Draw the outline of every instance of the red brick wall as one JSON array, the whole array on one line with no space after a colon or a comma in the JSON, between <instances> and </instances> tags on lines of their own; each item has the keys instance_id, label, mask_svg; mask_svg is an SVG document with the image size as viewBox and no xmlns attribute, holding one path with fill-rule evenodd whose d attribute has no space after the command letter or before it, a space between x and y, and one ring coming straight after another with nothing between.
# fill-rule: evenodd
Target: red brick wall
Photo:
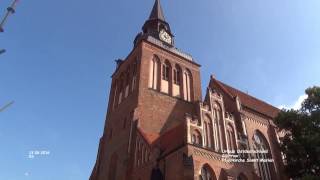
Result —
<instances>
[{"instance_id":1,"label":"red brick wall","mask_svg":"<svg viewBox=\"0 0 320 180\"><path fill-rule=\"evenodd\" d=\"M223 179L226 172L235 179L242 172L250 179L257 179L253 174L254 170L252 164L242 164L226 163L211 157L214 152L201 148L186 144L187 140L186 119L186 113L201 117L198 102L202 99L201 90L200 68L197 64L165 50L155 45L142 41L129 55L119 68L114 72L110 94L108 108L105 125L104 133L101 142L97 161L90 180L108 180L110 170L116 172L116 180L146 180L150 179L151 171L156 165L156 160L158 157L160 168L165 175L167 180L187 180L198 179L201 169L204 164L208 164L212 169L218 179ZM149 74L149 65L154 55L158 56L163 63L167 59L173 67L177 63L183 70L188 69L192 72L192 79L191 102L186 101L148 88ZM258 129L266 138L270 146L272 155L276 161L276 169L281 168L281 158L278 150L273 127L268 122L269 119L253 112L247 111L242 111L245 115L253 119L246 122L249 144L252 144L252 138L254 131ZM121 73L125 71L137 60L137 79L136 86L127 98L123 99L122 103L114 109L112 107L115 87L114 86L117 81L120 77ZM148 139L148 134L156 135L160 138L153 141L145 140L152 152L159 147L162 151L162 154L157 157L152 156L151 160L138 167L134 165L134 156L136 139L139 135L139 129L145 133ZM219 92L223 95L224 107L226 111L234 113L235 117L239 120L240 114L237 110L233 100L221 91ZM116 154L118 158L117 165L117 171L110 166L111 157ZM186 166L184 160L184 154L192 158L193 166ZM275 170L274 179L284 179L279 175L283 170ZM126 119L126 125L124 128L124 120ZM128 146L130 146L130 151L128 154ZM237 131L240 131L238 123Z\"/></svg>"}]
</instances>

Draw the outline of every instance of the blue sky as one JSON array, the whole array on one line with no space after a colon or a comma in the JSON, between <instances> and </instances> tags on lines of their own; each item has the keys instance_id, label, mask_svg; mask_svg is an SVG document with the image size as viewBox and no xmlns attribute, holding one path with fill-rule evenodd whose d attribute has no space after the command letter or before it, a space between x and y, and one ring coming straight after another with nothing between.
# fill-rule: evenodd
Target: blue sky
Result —
<instances>
[{"instance_id":1,"label":"blue sky","mask_svg":"<svg viewBox=\"0 0 320 180\"><path fill-rule=\"evenodd\" d=\"M110 84L110 77L115 67L114 58L125 58L132 48L133 40L151 11L153 0L140 0L136 1L122 0L113 1L99 0L74 0L36 1L20 0L16 13L9 20L5 28L6 32L0 34L0 48L7 48L7 53L0 55L0 106L14 100L14 104L0 114L0 179L9 180L87 180L95 161L99 139L102 134ZM267 0L214 0L192 1L179 0L171 1L162 0L163 9L174 34L177 47L193 55L197 62L201 65L202 86L204 90L212 73L220 80L268 102L276 106L284 105L288 107L293 106L307 87L320 84L320 0ZM30 159L28 155L30 151L49 151L50 155L40 155ZM10 0L1 0L0 5L1 16L5 13L5 8L10 4Z\"/></svg>"}]
</instances>

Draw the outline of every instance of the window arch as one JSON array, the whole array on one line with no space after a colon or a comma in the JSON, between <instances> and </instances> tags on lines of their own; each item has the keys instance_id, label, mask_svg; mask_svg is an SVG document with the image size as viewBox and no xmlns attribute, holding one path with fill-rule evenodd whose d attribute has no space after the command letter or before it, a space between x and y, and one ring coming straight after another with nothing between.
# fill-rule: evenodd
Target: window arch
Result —
<instances>
[{"instance_id":1,"label":"window arch","mask_svg":"<svg viewBox=\"0 0 320 180\"><path fill-rule=\"evenodd\" d=\"M187 101L191 101L191 93L192 87L191 89L192 85L192 75L190 71L190 70L187 69L184 73L183 77L184 95L184 99Z\"/></svg>"},{"instance_id":2,"label":"window arch","mask_svg":"<svg viewBox=\"0 0 320 180\"><path fill-rule=\"evenodd\" d=\"M222 137L224 137L225 136L221 135L223 127L222 129L223 122L222 115L222 110L220 106L216 101L213 105L213 113L214 117L213 122L213 128L214 142L214 146L216 151L221 151L219 150L223 149L222 144Z\"/></svg>"},{"instance_id":3,"label":"window arch","mask_svg":"<svg viewBox=\"0 0 320 180\"><path fill-rule=\"evenodd\" d=\"M259 159L267 159L271 158L270 149L267 141L263 134L260 131L256 130L252 138L253 140L253 149L257 151L264 151L264 150L268 151L268 153L264 153L260 152L255 154L256 158ZM258 174L261 178L261 180L271 180L271 170L272 164L268 162L264 162L258 161L259 162L255 162L255 167Z\"/></svg>"},{"instance_id":4,"label":"window arch","mask_svg":"<svg viewBox=\"0 0 320 180\"><path fill-rule=\"evenodd\" d=\"M227 126L227 141L229 150L236 150L236 143L234 130L233 126L229 123Z\"/></svg>"},{"instance_id":5,"label":"window arch","mask_svg":"<svg viewBox=\"0 0 320 180\"><path fill-rule=\"evenodd\" d=\"M171 65L169 61L167 59L162 65L162 70L161 87L161 92L163 92L169 94L169 90L171 85Z\"/></svg>"},{"instance_id":6,"label":"window arch","mask_svg":"<svg viewBox=\"0 0 320 180\"><path fill-rule=\"evenodd\" d=\"M171 66L168 60L166 60L164 64L163 62L162 68L163 66L162 71L162 80L169 81L170 76L170 72Z\"/></svg>"},{"instance_id":7,"label":"window arch","mask_svg":"<svg viewBox=\"0 0 320 180\"><path fill-rule=\"evenodd\" d=\"M181 82L181 70L180 66L176 64L173 70L173 93L172 91L173 96L178 97L180 97L181 91L181 86L180 88Z\"/></svg>"},{"instance_id":8,"label":"window arch","mask_svg":"<svg viewBox=\"0 0 320 180\"><path fill-rule=\"evenodd\" d=\"M213 148L214 146L213 139L214 141L213 134L213 126L212 119L206 114L204 117L204 124L203 122L204 130L204 135L205 145L209 148Z\"/></svg>"},{"instance_id":9,"label":"window arch","mask_svg":"<svg viewBox=\"0 0 320 180\"><path fill-rule=\"evenodd\" d=\"M202 138L200 132L198 130L194 130L192 134L191 139L192 143L196 145L200 145L201 147L202 143Z\"/></svg>"},{"instance_id":10,"label":"window arch","mask_svg":"<svg viewBox=\"0 0 320 180\"><path fill-rule=\"evenodd\" d=\"M137 79L137 74L138 62L137 64L138 60L137 58L133 63L132 66L132 83L131 90L132 92L135 88Z\"/></svg>"},{"instance_id":11,"label":"window arch","mask_svg":"<svg viewBox=\"0 0 320 180\"><path fill-rule=\"evenodd\" d=\"M154 56L150 63L149 72L149 88L156 89L154 90L158 89L158 79L160 59L156 56Z\"/></svg>"},{"instance_id":12,"label":"window arch","mask_svg":"<svg viewBox=\"0 0 320 180\"><path fill-rule=\"evenodd\" d=\"M212 169L207 163L206 165L205 165L201 168L201 172L200 179L203 180L216 180L216 177L213 170Z\"/></svg>"},{"instance_id":13,"label":"window arch","mask_svg":"<svg viewBox=\"0 0 320 180\"><path fill-rule=\"evenodd\" d=\"M228 174L224 168L222 168L220 172L219 180L228 180Z\"/></svg>"},{"instance_id":14,"label":"window arch","mask_svg":"<svg viewBox=\"0 0 320 180\"><path fill-rule=\"evenodd\" d=\"M179 65L175 65L174 72L174 84L179 85L181 84L181 69Z\"/></svg>"}]
</instances>

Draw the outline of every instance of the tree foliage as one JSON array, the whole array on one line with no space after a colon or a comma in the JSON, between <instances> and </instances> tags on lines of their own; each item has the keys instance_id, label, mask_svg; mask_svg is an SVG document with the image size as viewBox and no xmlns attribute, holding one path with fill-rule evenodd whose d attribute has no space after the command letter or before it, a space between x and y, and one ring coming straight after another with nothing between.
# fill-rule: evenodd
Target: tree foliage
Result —
<instances>
[{"instance_id":1,"label":"tree foliage","mask_svg":"<svg viewBox=\"0 0 320 180\"><path fill-rule=\"evenodd\" d=\"M308 96L306 100L302 103L302 107L298 110L289 110L283 109L276 118L275 122L279 128L279 132L280 131L284 132L285 136L280 138L281 142L280 146L283 153L285 157L285 165L286 171L289 177L296 179L320 179L320 87L316 87L308 88L305 92Z\"/></svg>"}]
</instances>

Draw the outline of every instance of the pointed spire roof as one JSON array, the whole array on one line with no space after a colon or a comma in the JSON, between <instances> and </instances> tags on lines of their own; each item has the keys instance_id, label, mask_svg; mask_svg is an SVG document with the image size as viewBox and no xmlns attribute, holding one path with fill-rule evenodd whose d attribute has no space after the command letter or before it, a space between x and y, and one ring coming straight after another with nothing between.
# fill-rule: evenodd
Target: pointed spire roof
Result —
<instances>
[{"instance_id":1,"label":"pointed spire roof","mask_svg":"<svg viewBox=\"0 0 320 180\"><path fill-rule=\"evenodd\" d=\"M164 21L165 21L164 13L163 12L160 2L160 0L156 0L151 13L149 17L149 20L154 19L158 19Z\"/></svg>"}]
</instances>

